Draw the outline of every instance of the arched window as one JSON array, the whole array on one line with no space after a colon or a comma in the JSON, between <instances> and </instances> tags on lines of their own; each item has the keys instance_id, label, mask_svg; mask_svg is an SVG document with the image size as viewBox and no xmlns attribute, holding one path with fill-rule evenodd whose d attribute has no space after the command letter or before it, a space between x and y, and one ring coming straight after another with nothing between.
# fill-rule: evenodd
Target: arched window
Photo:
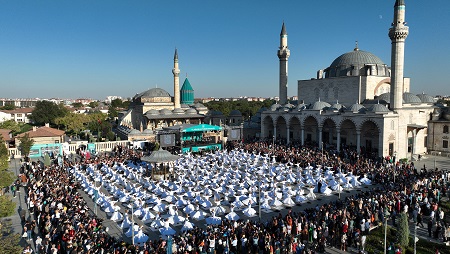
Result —
<instances>
[{"instance_id":1,"label":"arched window","mask_svg":"<svg viewBox=\"0 0 450 254\"><path fill-rule=\"evenodd\" d=\"M448 125L444 125L443 128L443 133L449 133L449 129Z\"/></svg>"}]
</instances>

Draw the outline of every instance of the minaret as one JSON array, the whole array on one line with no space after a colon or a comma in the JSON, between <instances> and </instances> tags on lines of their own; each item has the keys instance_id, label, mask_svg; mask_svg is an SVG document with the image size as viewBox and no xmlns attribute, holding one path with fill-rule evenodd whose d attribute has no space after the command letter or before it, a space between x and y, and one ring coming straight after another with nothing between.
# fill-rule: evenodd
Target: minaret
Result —
<instances>
[{"instance_id":1,"label":"minaret","mask_svg":"<svg viewBox=\"0 0 450 254\"><path fill-rule=\"evenodd\" d=\"M180 108L180 96L179 79L179 75L180 71L178 65L178 58L177 49L175 49L174 58L174 67L172 70L172 71L174 78L174 108Z\"/></svg>"},{"instance_id":2,"label":"minaret","mask_svg":"<svg viewBox=\"0 0 450 254\"><path fill-rule=\"evenodd\" d=\"M390 102L390 110L396 110L402 108L402 99L404 87L404 52L405 40L409 32L408 26L406 26L405 17L405 0L396 0L394 8L394 19L391 27L389 31L389 36L391 40L392 44L391 49L391 79Z\"/></svg>"},{"instance_id":3,"label":"minaret","mask_svg":"<svg viewBox=\"0 0 450 254\"><path fill-rule=\"evenodd\" d=\"M282 29L280 35L280 46L278 51L277 52L278 57L280 62L279 73L279 104L283 105L287 103L287 98L288 76L288 59L290 55L290 50L288 49L288 45L287 40L288 34L287 34L284 22L283 21Z\"/></svg>"}]
</instances>

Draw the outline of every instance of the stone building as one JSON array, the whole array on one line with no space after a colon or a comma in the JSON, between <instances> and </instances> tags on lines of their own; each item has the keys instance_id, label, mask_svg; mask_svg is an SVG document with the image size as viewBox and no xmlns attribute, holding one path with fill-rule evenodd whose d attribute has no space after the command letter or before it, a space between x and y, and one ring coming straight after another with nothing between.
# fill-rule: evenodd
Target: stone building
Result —
<instances>
[{"instance_id":1,"label":"stone building","mask_svg":"<svg viewBox=\"0 0 450 254\"><path fill-rule=\"evenodd\" d=\"M339 150L343 147L353 147L359 152L371 153L377 156L397 156L397 158L413 158L419 154L427 152L428 132L428 123L435 108L433 97L425 94L414 95L410 92L410 79L403 76L404 64L404 45L409 29L406 25L405 18L405 4L403 0L396 0L394 8L394 21L389 31L392 49L391 67L387 66L383 61L372 53L360 50L357 44L354 50L337 57L328 67L318 70L314 79L298 80L298 105L293 105L288 102L281 103L281 98L287 98L284 82L287 78L287 57L280 58L280 86L280 104L275 104L269 109L261 113L261 138L287 142L297 141L303 144L307 143L316 144L321 148L325 145ZM287 31L283 23L280 39L280 49L277 53L281 50L287 49Z\"/></svg>"},{"instance_id":2,"label":"stone building","mask_svg":"<svg viewBox=\"0 0 450 254\"><path fill-rule=\"evenodd\" d=\"M144 139L154 139L155 131L163 128L180 124L201 124L208 110L205 106L199 103L193 105L194 99L194 91L187 77L181 89L179 87L179 66L177 49L175 50L174 59L174 67L172 71L174 79L174 96L172 97L168 92L161 88L153 88L135 95L132 100L129 110L120 114L119 126L117 129L118 135L123 139L133 140Z\"/></svg>"}]
</instances>

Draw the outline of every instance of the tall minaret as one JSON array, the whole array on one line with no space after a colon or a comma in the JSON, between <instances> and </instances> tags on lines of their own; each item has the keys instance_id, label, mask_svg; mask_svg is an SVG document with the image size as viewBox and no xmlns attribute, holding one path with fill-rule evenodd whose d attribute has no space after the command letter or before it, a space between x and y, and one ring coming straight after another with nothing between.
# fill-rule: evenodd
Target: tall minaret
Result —
<instances>
[{"instance_id":1,"label":"tall minaret","mask_svg":"<svg viewBox=\"0 0 450 254\"><path fill-rule=\"evenodd\" d=\"M174 78L174 107L176 108L180 108L180 96L179 79L179 75L180 71L178 65L178 58L177 49L175 49L174 58L174 67L172 70L172 71Z\"/></svg>"},{"instance_id":2,"label":"tall minaret","mask_svg":"<svg viewBox=\"0 0 450 254\"><path fill-rule=\"evenodd\" d=\"M280 35L280 46L278 51L277 52L278 57L280 62L279 73L279 104L283 104L282 105L287 103L287 98L288 76L288 59L290 55L290 50L288 49L288 45L287 40L288 34L287 34L284 22L283 23Z\"/></svg>"},{"instance_id":3,"label":"tall minaret","mask_svg":"<svg viewBox=\"0 0 450 254\"><path fill-rule=\"evenodd\" d=\"M405 17L405 0L396 0L394 8L394 19L391 27L389 31L389 36L391 40L392 44L391 51L391 80L390 103L390 109L394 110L402 108L402 99L404 87L404 52L405 40L409 32L408 26L406 26Z\"/></svg>"}]
</instances>

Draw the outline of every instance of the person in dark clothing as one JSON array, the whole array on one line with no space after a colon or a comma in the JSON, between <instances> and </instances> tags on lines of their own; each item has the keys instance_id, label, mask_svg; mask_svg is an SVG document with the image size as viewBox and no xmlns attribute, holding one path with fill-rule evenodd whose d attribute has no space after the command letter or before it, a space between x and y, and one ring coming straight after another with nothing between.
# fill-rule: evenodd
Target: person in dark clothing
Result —
<instances>
[{"instance_id":1,"label":"person in dark clothing","mask_svg":"<svg viewBox=\"0 0 450 254\"><path fill-rule=\"evenodd\" d=\"M428 228L428 233L430 238L432 235L432 228L433 222L432 224L432 219L429 219L427 224Z\"/></svg>"},{"instance_id":2,"label":"person in dark clothing","mask_svg":"<svg viewBox=\"0 0 450 254\"><path fill-rule=\"evenodd\" d=\"M424 227L423 223L423 219L422 212L419 212L417 216L417 224L415 225L419 226L420 223L421 227Z\"/></svg>"}]
</instances>

